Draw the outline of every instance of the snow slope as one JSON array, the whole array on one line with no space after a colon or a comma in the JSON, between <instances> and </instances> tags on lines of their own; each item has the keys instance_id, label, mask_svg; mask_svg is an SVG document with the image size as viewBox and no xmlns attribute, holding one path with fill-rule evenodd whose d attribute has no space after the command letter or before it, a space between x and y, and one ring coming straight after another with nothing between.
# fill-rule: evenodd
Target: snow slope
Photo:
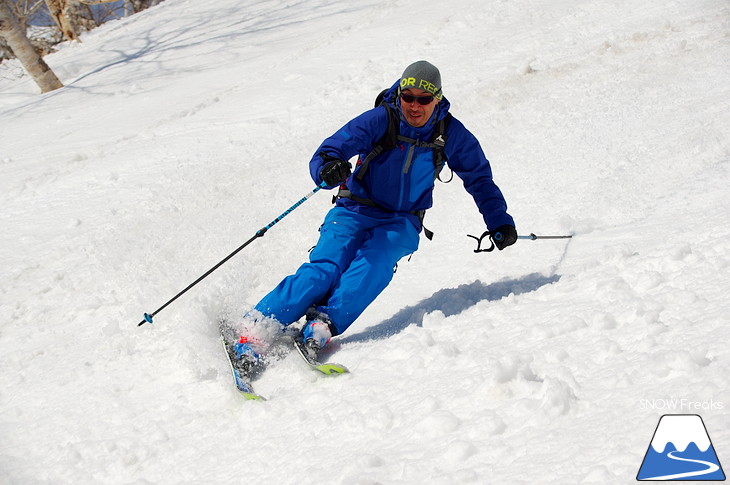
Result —
<instances>
[{"instance_id":1,"label":"snow slope","mask_svg":"<svg viewBox=\"0 0 730 485\"><path fill-rule=\"evenodd\" d=\"M721 462L730 462L729 328L730 178L730 9L724 0L567 1L545 0L420 2L305 0L216 1L169 0L136 16L106 25L46 58L67 87L42 96L16 63L0 65L0 316L0 483L9 484L341 483L345 484L562 483L632 483L662 413L701 414ZM331 201L321 192L147 325L137 323L313 188L306 162L320 141L370 105L377 91L393 82L408 63L424 58L439 66L454 113L480 138L522 234L576 234L571 241L521 241L504 252L474 255L471 235L485 230L475 206L458 182L438 186L427 224L437 236L399 268L393 284L333 347L332 358L347 365L353 374L335 379L317 378L292 355L268 370L256 384L267 403L243 402L233 389L214 323L219 315L239 315L305 259Z\"/></svg>"}]
</instances>

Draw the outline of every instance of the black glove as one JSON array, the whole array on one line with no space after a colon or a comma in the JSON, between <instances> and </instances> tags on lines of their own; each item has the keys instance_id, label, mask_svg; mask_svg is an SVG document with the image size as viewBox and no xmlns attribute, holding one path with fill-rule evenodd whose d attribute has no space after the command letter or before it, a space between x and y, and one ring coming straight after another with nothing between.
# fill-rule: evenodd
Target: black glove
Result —
<instances>
[{"instance_id":1,"label":"black glove","mask_svg":"<svg viewBox=\"0 0 730 485\"><path fill-rule=\"evenodd\" d=\"M330 187L334 187L339 185L347 179L351 174L351 166L347 161L327 155L322 155L325 162L319 174L321 179Z\"/></svg>"},{"instance_id":2,"label":"black glove","mask_svg":"<svg viewBox=\"0 0 730 485\"><path fill-rule=\"evenodd\" d=\"M504 225L491 232L491 236L493 241L495 245L501 252L504 248L513 244L517 241L517 233L515 227L511 225Z\"/></svg>"}]
</instances>

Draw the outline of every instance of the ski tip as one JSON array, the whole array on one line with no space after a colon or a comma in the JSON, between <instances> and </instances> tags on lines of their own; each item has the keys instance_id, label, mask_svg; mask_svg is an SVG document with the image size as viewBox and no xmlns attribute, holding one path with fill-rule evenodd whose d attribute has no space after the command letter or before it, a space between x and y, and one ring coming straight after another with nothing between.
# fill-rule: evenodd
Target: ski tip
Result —
<instances>
[{"instance_id":1,"label":"ski tip","mask_svg":"<svg viewBox=\"0 0 730 485\"><path fill-rule=\"evenodd\" d=\"M240 394L247 400L252 400L267 401L264 397L256 393L253 389L250 384L240 377L237 373L235 374L236 380L236 386Z\"/></svg>"},{"instance_id":2,"label":"ski tip","mask_svg":"<svg viewBox=\"0 0 730 485\"><path fill-rule=\"evenodd\" d=\"M258 394L252 392L244 391L239 389L240 394L247 400L258 401L266 401L266 398Z\"/></svg>"},{"instance_id":3,"label":"ski tip","mask_svg":"<svg viewBox=\"0 0 730 485\"><path fill-rule=\"evenodd\" d=\"M323 363L318 361L315 356L310 355L305 348L304 343L300 340L294 340L294 346L298 353L304 360L312 370L315 370L325 375L334 376L349 373L349 370L344 366L339 364L328 362Z\"/></svg>"},{"instance_id":4,"label":"ski tip","mask_svg":"<svg viewBox=\"0 0 730 485\"><path fill-rule=\"evenodd\" d=\"M349 373L349 370L344 366L339 364L329 363L324 363L326 364L321 364L313 367L318 371L326 375L337 375Z\"/></svg>"}]
</instances>

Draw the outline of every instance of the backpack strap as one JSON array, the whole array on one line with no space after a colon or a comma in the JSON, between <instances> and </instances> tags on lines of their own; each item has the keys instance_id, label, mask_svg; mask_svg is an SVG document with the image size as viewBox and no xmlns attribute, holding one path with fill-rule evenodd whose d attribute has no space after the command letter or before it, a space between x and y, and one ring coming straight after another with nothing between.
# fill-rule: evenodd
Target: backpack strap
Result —
<instances>
[{"instance_id":1,"label":"backpack strap","mask_svg":"<svg viewBox=\"0 0 730 485\"><path fill-rule=\"evenodd\" d=\"M356 196L350 192L350 190L345 186L341 186L338 191L337 195L333 199L333 203L339 198L347 198L365 206L377 208L386 212L392 212L391 210L384 207L370 199ZM425 235L429 240L433 240L434 233L423 225L423 221L425 217L426 210L415 210L405 212L416 216L420 222Z\"/></svg>"},{"instance_id":2,"label":"backpack strap","mask_svg":"<svg viewBox=\"0 0 730 485\"><path fill-rule=\"evenodd\" d=\"M450 182L453 178L453 170L449 179L445 181L440 178L440 174L447 160L445 153L445 147L448 137L446 133L452 117L450 112L436 124L433 137L431 142L426 142L409 138L399 134L400 119L396 111L382 100L383 91L376 100L376 107L381 105L385 107L388 117L388 125L386 131L374 146L371 151L360 163L356 176L357 180L362 180L366 173L371 160L386 151L397 147L400 140L411 145L403 173L407 173L410 167L415 147L429 147L433 149L434 179L446 183ZM370 199L354 196L344 184L333 198L333 203L339 198L348 198L360 204L389 211ZM407 212L418 217L422 225L424 233L430 241L435 235L423 225L426 210Z\"/></svg>"},{"instance_id":3,"label":"backpack strap","mask_svg":"<svg viewBox=\"0 0 730 485\"><path fill-rule=\"evenodd\" d=\"M445 153L445 147L448 137L446 134L449 124L452 118L452 114L447 112L447 115L438 122L436 128L432 143L434 146L434 154L435 178L444 183L450 183L453 179L453 170L451 170L451 174L448 180L445 181L441 179L440 174L447 160Z\"/></svg>"},{"instance_id":4,"label":"backpack strap","mask_svg":"<svg viewBox=\"0 0 730 485\"><path fill-rule=\"evenodd\" d=\"M453 170L449 179L445 181L440 178L440 173L446 162L447 158L444 151L447 139L446 130L453 115L449 113L437 123L433 138L431 142L425 142L400 135L396 136L399 141L403 141L411 145L404 168L403 173L407 173L410 168L415 147L428 147L433 149L434 154L433 158L434 168L434 180L438 180L444 183L450 182L453 178Z\"/></svg>"},{"instance_id":5,"label":"backpack strap","mask_svg":"<svg viewBox=\"0 0 730 485\"><path fill-rule=\"evenodd\" d=\"M399 138L398 134L400 121L395 110L386 104L381 102L382 105L385 106L388 117L388 124L385 132L374 146L369 154L363 159L357 174L356 178L361 181L367 171L370 161L385 151L396 147Z\"/></svg>"},{"instance_id":6,"label":"backpack strap","mask_svg":"<svg viewBox=\"0 0 730 485\"><path fill-rule=\"evenodd\" d=\"M386 109L388 116L388 126L384 135L380 138L371 151L361 162L356 178L361 181L367 172L370 161L385 151L397 147L400 140L411 145L403 173L408 173L415 147L429 147L433 149L434 153L433 161L434 165L434 179L446 183L450 182L453 178L453 170L449 179L445 181L440 178L440 173L447 160L444 149L448 138L445 134L452 117L450 112L436 124L433 138L431 142L426 142L399 135L399 128L400 120L396 111L385 103L381 103Z\"/></svg>"}]
</instances>

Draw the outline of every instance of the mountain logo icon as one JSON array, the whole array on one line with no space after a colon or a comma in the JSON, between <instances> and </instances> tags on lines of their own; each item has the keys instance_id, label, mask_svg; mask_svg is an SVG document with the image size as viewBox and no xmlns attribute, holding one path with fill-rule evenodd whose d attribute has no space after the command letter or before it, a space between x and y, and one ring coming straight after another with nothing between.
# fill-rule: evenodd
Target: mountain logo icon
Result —
<instances>
[{"instance_id":1,"label":"mountain logo icon","mask_svg":"<svg viewBox=\"0 0 730 485\"><path fill-rule=\"evenodd\" d=\"M661 481L672 480L695 481L724 481L726 477L717 456L703 421L699 415L663 415L660 419L637 476L637 481Z\"/></svg>"}]
</instances>

